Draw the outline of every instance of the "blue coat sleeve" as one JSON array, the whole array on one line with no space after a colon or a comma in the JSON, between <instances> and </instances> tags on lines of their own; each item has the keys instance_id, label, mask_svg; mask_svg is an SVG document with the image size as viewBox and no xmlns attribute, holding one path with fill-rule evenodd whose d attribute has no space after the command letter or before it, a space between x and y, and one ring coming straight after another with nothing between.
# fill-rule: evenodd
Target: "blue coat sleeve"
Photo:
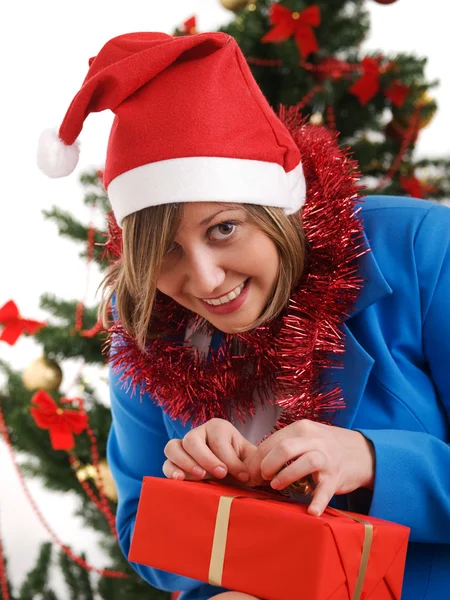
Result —
<instances>
[{"instance_id":1,"label":"blue coat sleeve","mask_svg":"<svg viewBox=\"0 0 450 600\"><path fill-rule=\"evenodd\" d=\"M410 542L450 543L450 439L440 439L425 432L415 432L400 430L374 430L358 429L362 434L373 442L376 456L376 469L374 489L369 512L373 516L403 524L411 528ZM446 432L450 431L450 210L443 206L435 205L428 211L416 235L415 250L417 277L420 288L423 336L421 340L429 374L434 384L446 423Z\"/></svg>"},{"instance_id":2,"label":"blue coat sleeve","mask_svg":"<svg viewBox=\"0 0 450 600\"><path fill-rule=\"evenodd\" d=\"M110 387L112 422L107 445L107 458L118 491L118 505L116 522L120 546L124 555L128 556L142 482L144 475L163 477L162 466L165 459L164 448L169 438L163 419L162 411L148 396L139 394L139 389L133 396L119 382L119 375L110 370ZM130 562L131 565L140 576L155 588L167 591L187 591L185 598L203 600L222 590L189 578Z\"/></svg>"}]
</instances>

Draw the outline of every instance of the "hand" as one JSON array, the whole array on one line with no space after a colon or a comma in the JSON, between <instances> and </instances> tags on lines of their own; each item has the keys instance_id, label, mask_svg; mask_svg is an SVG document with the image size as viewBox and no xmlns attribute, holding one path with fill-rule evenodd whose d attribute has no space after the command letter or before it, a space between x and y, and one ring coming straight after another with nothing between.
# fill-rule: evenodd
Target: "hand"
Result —
<instances>
[{"instance_id":1,"label":"hand","mask_svg":"<svg viewBox=\"0 0 450 600\"><path fill-rule=\"evenodd\" d=\"M163 466L163 472L166 477L176 479L199 480L211 478L223 479L229 474L242 483L251 484L249 470L247 465L257 448L245 439L231 423L225 420L214 418L187 433L183 439L174 439L168 442L164 451L167 458Z\"/></svg>"},{"instance_id":2,"label":"hand","mask_svg":"<svg viewBox=\"0 0 450 600\"><path fill-rule=\"evenodd\" d=\"M273 489L280 490L311 474L316 487L313 492L313 498L308 509L309 513L318 516L322 514L334 494L347 494L361 487L373 488L375 468L375 457L372 443L358 432L334 426L325 425L307 420L301 420L278 431L262 442L253 456L250 466L250 474L253 479L259 475L270 484Z\"/></svg>"}]
</instances>

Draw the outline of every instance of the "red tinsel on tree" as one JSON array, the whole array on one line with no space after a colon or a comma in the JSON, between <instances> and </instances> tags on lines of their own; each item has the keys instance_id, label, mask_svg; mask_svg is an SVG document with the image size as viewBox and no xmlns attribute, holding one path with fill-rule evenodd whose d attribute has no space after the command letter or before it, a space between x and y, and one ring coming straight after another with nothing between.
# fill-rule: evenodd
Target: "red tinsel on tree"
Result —
<instances>
[{"instance_id":1,"label":"red tinsel on tree","mask_svg":"<svg viewBox=\"0 0 450 600\"><path fill-rule=\"evenodd\" d=\"M108 258L109 262L113 262L120 258L122 254L122 231L115 218L113 213L108 213L107 218L108 230L108 234L107 241L104 248L104 254L102 260L105 256Z\"/></svg>"},{"instance_id":2,"label":"red tinsel on tree","mask_svg":"<svg viewBox=\"0 0 450 600\"><path fill-rule=\"evenodd\" d=\"M319 62L317 65L312 65L301 63L302 66L313 72L316 79L321 82L325 81L327 79L339 79L350 74L355 70L359 68L358 65L351 64L346 61L332 57L327 57Z\"/></svg>"}]
</instances>

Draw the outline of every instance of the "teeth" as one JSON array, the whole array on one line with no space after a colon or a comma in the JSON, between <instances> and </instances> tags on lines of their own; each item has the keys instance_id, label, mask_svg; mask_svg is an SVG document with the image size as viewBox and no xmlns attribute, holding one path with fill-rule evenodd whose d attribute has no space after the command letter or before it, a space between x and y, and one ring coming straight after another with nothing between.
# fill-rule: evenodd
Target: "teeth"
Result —
<instances>
[{"instance_id":1,"label":"teeth","mask_svg":"<svg viewBox=\"0 0 450 600\"><path fill-rule=\"evenodd\" d=\"M242 291L244 287L244 283L243 283L229 293L217 299L203 299L205 303L215 306L228 303L238 297Z\"/></svg>"}]
</instances>

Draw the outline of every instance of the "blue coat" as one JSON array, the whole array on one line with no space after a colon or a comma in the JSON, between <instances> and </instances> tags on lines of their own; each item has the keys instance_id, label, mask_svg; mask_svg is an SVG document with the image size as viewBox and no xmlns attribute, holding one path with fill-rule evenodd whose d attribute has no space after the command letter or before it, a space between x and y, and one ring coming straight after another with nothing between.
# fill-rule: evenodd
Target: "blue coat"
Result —
<instances>
[{"instance_id":1,"label":"blue coat","mask_svg":"<svg viewBox=\"0 0 450 600\"><path fill-rule=\"evenodd\" d=\"M360 490L346 496L334 497L339 506L407 525L411 530L402 600L441 600L450 594L450 209L433 203L406 198L366 197L361 207L365 232L372 251L360 259L360 272L366 282L352 314L345 323L346 344L343 370L336 370L333 378L341 384L347 406L335 416L334 424L358 430L374 443L376 458L375 491ZM131 397L118 383L118 377L111 372L111 404L113 420L108 443L108 461L117 485L119 498L117 525L121 547L127 556L135 519L142 477L146 475L161 476L165 445L172 437L182 438L189 428L170 418L148 398ZM153 586L166 590L185 590L183 600L203 600L223 590L186 578L133 563L137 572Z\"/></svg>"}]
</instances>

